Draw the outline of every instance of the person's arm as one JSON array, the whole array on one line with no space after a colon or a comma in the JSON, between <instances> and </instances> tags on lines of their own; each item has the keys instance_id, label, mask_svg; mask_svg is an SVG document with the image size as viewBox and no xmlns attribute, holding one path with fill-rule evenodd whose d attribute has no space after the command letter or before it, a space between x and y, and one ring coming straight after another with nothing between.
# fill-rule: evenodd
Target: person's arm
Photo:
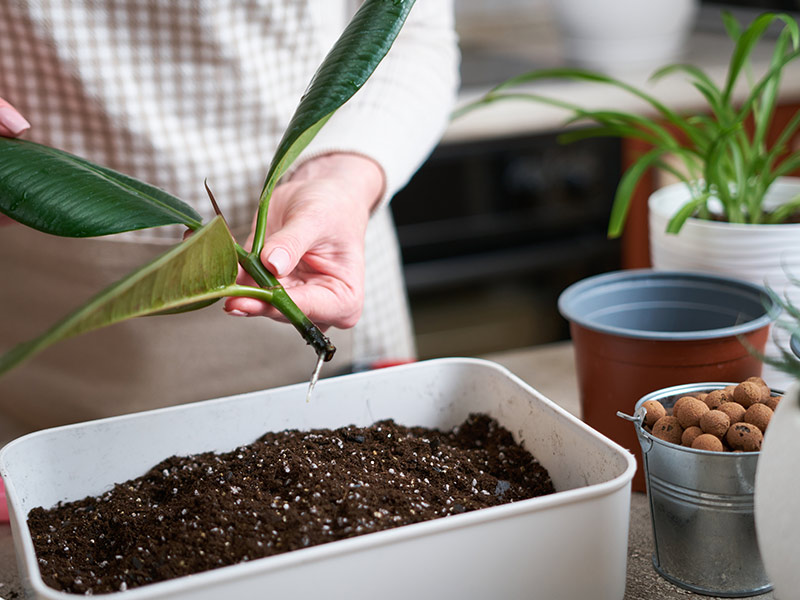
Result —
<instances>
[{"instance_id":1,"label":"person's arm","mask_svg":"<svg viewBox=\"0 0 800 600\"><path fill-rule=\"evenodd\" d=\"M352 327L358 319L364 299L364 235L370 214L404 185L436 145L446 127L457 95L459 58L451 0L418 0L394 45L363 88L330 119L296 161L287 181L276 188L269 209L269 226L262 261L279 277L296 303L312 320L322 326ZM226 301L226 310L235 315L262 315L280 319L274 308L253 299L233 298Z\"/></svg>"},{"instance_id":2,"label":"person's arm","mask_svg":"<svg viewBox=\"0 0 800 600\"><path fill-rule=\"evenodd\" d=\"M4 99L0 97L0 136L5 137L17 137L25 131L30 128L30 123L9 103ZM0 226L9 224L15 222L4 214L0 214Z\"/></svg>"}]
</instances>

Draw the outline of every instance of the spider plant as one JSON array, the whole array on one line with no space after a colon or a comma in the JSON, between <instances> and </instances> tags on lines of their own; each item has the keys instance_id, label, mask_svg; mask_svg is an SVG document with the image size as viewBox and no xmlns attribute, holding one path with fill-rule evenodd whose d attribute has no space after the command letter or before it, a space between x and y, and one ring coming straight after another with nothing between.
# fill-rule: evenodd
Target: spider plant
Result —
<instances>
[{"instance_id":1,"label":"spider plant","mask_svg":"<svg viewBox=\"0 0 800 600\"><path fill-rule=\"evenodd\" d=\"M788 293L781 295L771 288L767 288L767 292L772 301L774 319L776 328L782 330L790 340L790 349L783 348L781 344L777 344L779 351L779 356L771 357L752 350L762 361L788 374L796 380L800 382L800 308L795 299ZM788 273L787 278L794 290L800 290L800 278Z\"/></svg>"},{"instance_id":2,"label":"spider plant","mask_svg":"<svg viewBox=\"0 0 800 600\"><path fill-rule=\"evenodd\" d=\"M321 360L330 360L336 348L294 303L281 285L261 262L270 197L279 179L332 115L362 87L393 44L415 0L365 0L315 74L272 158L259 200L255 240L251 250L244 249L232 237L221 213L205 225L197 212L181 200L153 186L60 150L18 139L0 138L0 211L20 223L50 234L68 237L91 237L180 223L194 232L190 237L161 256L115 283L33 340L19 344L0 357L0 374L61 340L133 317L184 311L205 307L224 296L250 296L273 304L313 347ZM252 276L258 287L237 285L237 263Z\"/></svg>"},{"instance_id":3,"label":"spider plant","mask_svg":"<svg viewBox=\"0 0 800 600\"><path fill-rule=\"evenodd\" d=\"M651 148L633 162L623 175L616 191L608 228L609 237L617 237L622 233L634 188L650 168L660 168L672 174L688 186L692 196L668 222L667 232L677 233L689 217L722 219L734 223L781 223L800 209L800 196L771 211L764 202L766 192L775 180L800 168L800 151L790 151L788 144L800 125L800 111L793 116L772 145L767 138L775 112L783 69L800 54L800 33L797 22L788 14L764 13L743 29L730 13L722 13L727 33L734 43L725 80L719 86L703 69L691 64L670 64L652 74L653 82L678 73L685 76L704 99L705 108L693 114L679 114L645 91L614 77L584 69L560 68L541 70L519 75L499 85L477 100L457 110L455 117L492 103L507 100L528 100L561 108L571 113L566 125L591 124L572 129L561 136L565 142L601 136L641 140ZM570 102L533 93L524 85L547 79L576 80L618 88L646 103L651 111L647 114L629 113L611 109L587 109ZM773 22L781 22L766 72L757 78L752 75L750 60L753 51ZM737 103L734 92L744 77L747 81L747 97Z\"/></svg>"}]
</instances>

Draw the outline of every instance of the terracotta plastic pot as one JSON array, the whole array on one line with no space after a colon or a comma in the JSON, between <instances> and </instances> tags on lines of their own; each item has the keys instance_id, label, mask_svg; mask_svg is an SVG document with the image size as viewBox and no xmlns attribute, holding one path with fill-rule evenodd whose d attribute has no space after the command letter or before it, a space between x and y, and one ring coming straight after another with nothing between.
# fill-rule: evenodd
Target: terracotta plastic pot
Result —
<instances>
[{"instance_id":1,"label":"terracotta plastic pot","mask_svg":"<svg viewBox=\"0 0 800 600\"><path fill-rule=\"evenodd\" d=\"M626 422L616 416L616 411L631 412L637 400L652 391L676 385L709 381L737 382L761 374L762 363L750 353L742 341L763 352L769 333L771 301L763 288L754 284L716 275L643 269L613 272L584 279L567 288L559 298L559 311L569 322L574 348L583 420L589 425L635 453L641 466L641 453L635 433ZM633 490L645 491L644 475L640 465L633 482Z\"/></svg>"}]
</instances>

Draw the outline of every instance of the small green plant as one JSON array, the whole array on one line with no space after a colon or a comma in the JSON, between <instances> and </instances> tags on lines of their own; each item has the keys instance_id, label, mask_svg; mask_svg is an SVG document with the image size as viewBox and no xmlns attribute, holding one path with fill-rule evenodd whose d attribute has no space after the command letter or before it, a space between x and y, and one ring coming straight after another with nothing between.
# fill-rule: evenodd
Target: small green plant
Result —
<instances>
[{"instance_id":1,"label":"small green plant","mask_svg":"<svg viewBox=\"0 0 800 600\"><path fill-rule=\"evenodd\" d=\"M278 181L330 117L361 88L390 49L416 0L366 0L318 69L297 108L271 162L259 200L253 249L245 250L232 237L221 214L206 224L193 208L163 190L65 152L23 140L0 137L0 211L20 223L50 234L68 237L91 237L180 223L194 232L185 241L105 290L37 338L19 345L0 357L0 375L57 341L134 317L199 309L227 296L247 296L270 302L290 321L323 361L331 359L336 348L313 322L296 306L282 286L261 262L270 197ZM250 274L259 287L236 285L237 264Z\"/></svg>"},{"instance_id":2,"label":"small green plant","mask_svg":"<svg viewBox=\"0 0 800 600\"><path fill-rule=\"evenodd\" d=\"M517 76L494 88L483 97L455 111L455 117L497 101L522 99L563 108L571 113L568 126L592 121L595 125L571 130L561 137L566 142L592 137L605 136L642 140L653 148L637 159L624 174L616 191L608 228L608 235L615 238L622 233L634 189L643 175L652 167L661 168L675 176L689 187L692 197L669 221L667 232L677 233L688 217L709 218L716 217L735 223L781 223L800 209L800 196L769 212L764 205L765 193L775 180L800 168L800 151L789 151L786 146L800 126L800 112L795 114L771 146L766 138L774 116L783 68L800 55L800 32L796 21L787 14L764 13L744 29L729 13L723 13L723 20L728 34L735 44L730 60L726 79L720 87L701 69L691 64L671 64L654 72L653 81L679 72L686 76L705 100L706 109L690 115L680 115L649 94L614 77L582 69L562 68L535 71ZM531 93L520 87L537 81L554 78L576 80L614 86L646 102L656 113L653 117L607 109L584 109L572 103ZM766 73L754 80L750 73L749 60L754 48L775 20L782 22ZM749 93L740 106L734 102L734 91L743 74L748 77ZM680 168L667 161L667 157L677 157ZM714 209L714 199L719 201L720 210Z\"/></svg>"},{"instance_id":3,"label":"small green plant","mask_svg":"<svg viewBox=\"0 0 800 600\"><path fill-rule=\"evenodd\" d=\"M800 309L788 294L782 296L768 287L767 292L773 301L774 311L775 327L788 334L791 348L787 349L778 344L780 357L770 357L757 353L762 361L792 376L795 380L800 381ZM789 274L788 280L795 289L800 289L800 279Z\"/></svg>"}]
</instances>

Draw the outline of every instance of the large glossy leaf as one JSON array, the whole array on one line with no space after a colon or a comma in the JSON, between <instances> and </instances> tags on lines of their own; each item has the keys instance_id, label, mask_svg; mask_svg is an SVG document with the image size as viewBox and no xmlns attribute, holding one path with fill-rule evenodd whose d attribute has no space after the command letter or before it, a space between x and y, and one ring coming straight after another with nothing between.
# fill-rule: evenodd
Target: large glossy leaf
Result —
<instances>
[{"instance_id":1,"label":"large glossy leaf","mask_svg":"<svg viewBox=\"0 0 800 600\"><path fill-rule=\"evenodd\" d=\"M350 22L320 66L301 100L277 149L267 175L266 187L278 179L331 115L360 89L392 46L414 4L414 0L366 0Z\"/></svg>"},{"instance_id":2,"label":"large glossy leaf","mask_svg":"<svg viewBox=\"0 0 800 600\"><path fill-rule=\"evenodd\" d=\"M338 109L361 88L390 49L401 29L413 5L415 0L366 0L352 19L319 68L302 98L279 144L268 171L261 197L261 202L267 202L277 181L332 115ZM256 250L262 244L266 218L256 234Z\"/></svg>"},{"instance_id":3,"label":"large glossy leaf","mask_svg":"<svg viewBox=\"0 0 800 600\"><path fill-rule=\"evenodd\" d=\"M235 284L237 272L237 258L234 242L222 218L217 217L185 241L105 290L36 339L20 344L0 358L0 374L56 342L134 317L175 310L188 305L204 306L208 301L241 291Z\"/></svg>"},{"instance_id":4,"label":"large glossy leaf","mask_svg":"<svg viewBox=\"0 0 800 600\"><path fill-rule=\"evenodd\" d=\"M183 224L194 229L200 226L202 219L196 211L177 198L155 187L118 172L99 166L72 154L28 141L0 137L0 211L19 222L44 232L65 237L92 237L171 224Z\"/></svg>"}]
</instances>

